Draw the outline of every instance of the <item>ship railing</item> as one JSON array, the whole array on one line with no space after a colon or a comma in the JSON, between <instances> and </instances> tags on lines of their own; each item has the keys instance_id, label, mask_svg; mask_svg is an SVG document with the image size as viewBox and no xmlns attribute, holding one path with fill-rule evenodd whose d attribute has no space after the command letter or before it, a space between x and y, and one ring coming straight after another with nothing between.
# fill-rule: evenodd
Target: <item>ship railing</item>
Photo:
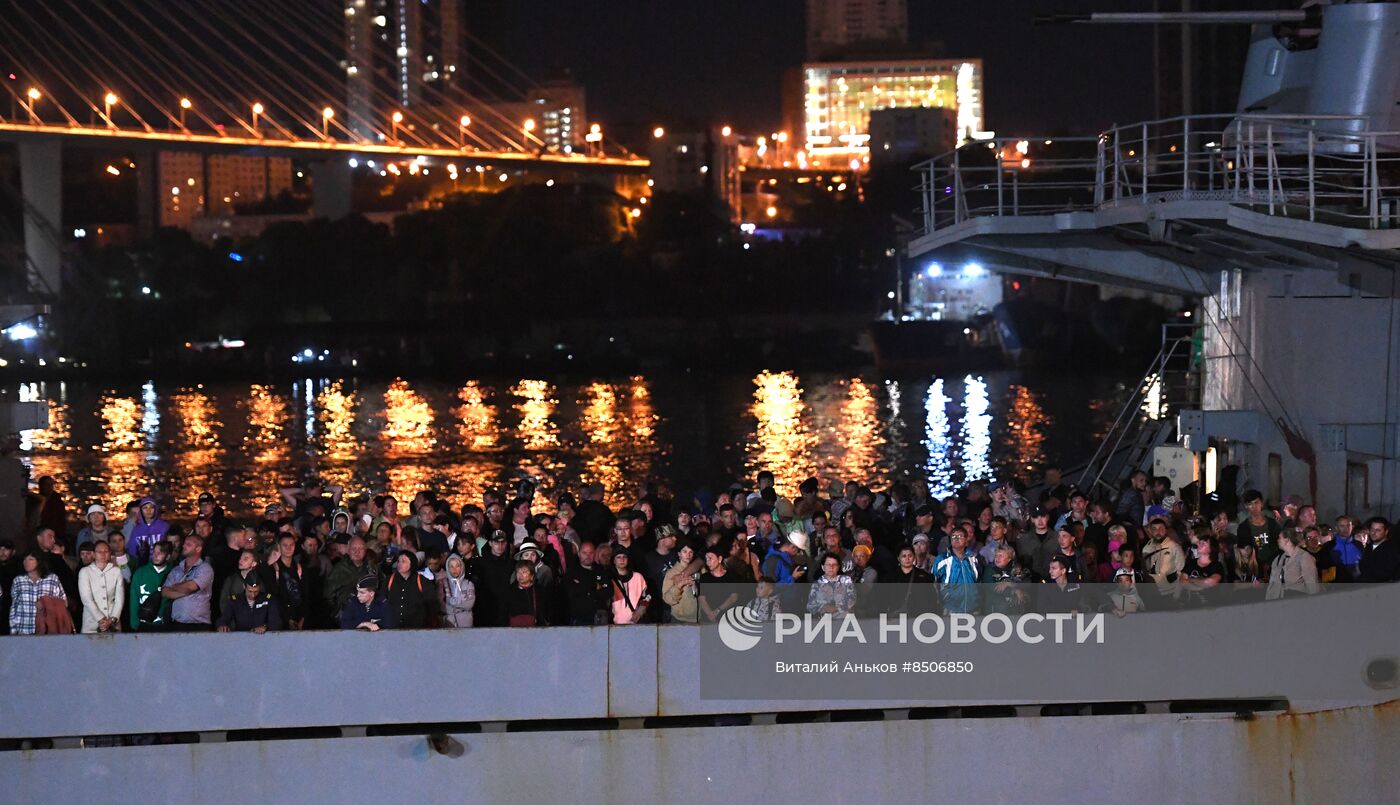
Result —
<instances>
[{"instance_id":1,"label":"ship railing","mask_svg":"<svg viewBox=\"0 0 1400 805\"><path fill-rule=\"evenodd\" d=\"M1369 131L1367 119L1355 116L1193 115L1113 127L1097 137L1000 137L968 144L919 165L923 230L926 235L977 217L1049 215L1066 212L1089 212L1129 205L1185 201L1222 202L1277 216L1365 229L1400 228L1400 133Z\"/></svg>"}]
</instances>

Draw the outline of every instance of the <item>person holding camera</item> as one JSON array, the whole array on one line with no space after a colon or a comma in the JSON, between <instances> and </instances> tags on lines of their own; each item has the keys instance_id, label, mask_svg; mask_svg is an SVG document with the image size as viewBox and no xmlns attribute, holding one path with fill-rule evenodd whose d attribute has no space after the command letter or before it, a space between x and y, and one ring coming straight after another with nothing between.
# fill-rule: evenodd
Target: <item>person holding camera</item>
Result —
<instances>
[{"instance_id":1,"label":"person holding camera","mask_svg":"<svg viewBox=\"0 0 1400 805\"><path fill-rule=\"evenodd\" d=\"M688 544L683 544L677 552L677 562L666 572L662 586L662 599L670 608L671 619L678 623L695 624L699 622L698 582L703 563L696 558L694 548Z\"/></svg>"}]
</instances>

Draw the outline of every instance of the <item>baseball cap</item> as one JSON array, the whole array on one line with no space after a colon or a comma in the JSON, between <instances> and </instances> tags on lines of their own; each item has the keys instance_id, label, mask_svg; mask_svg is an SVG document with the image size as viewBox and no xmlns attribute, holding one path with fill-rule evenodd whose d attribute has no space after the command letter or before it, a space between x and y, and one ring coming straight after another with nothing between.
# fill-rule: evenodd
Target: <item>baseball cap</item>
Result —
<instances>
[{"instance_id":1,"label":"baseball cap","mask_svg":"<svg viewBox=\"0 0 1400 805\"><path fill-rule=\"evenodd\" d=\"M215 502L215 498L213 494L208 492L202 492L197 499L197 503L201 504L206 503L211 503Z\"/></svg>"},{"instance_id":2,"label":"baseball cap","mask_svg":"<svg viewBox=\"0 0 1400 805\"><path fill-rule=\"evenodd\" d=\"M357 589L362 590L376 590L378 585L378 581L376 577L372 575L367 575L360 578L356 585Z\"/></svg>"},{"instance_id":3,"label":"baseball cap","mask_svg":"<svg viewBox=\"0 0 1400 805\"><path fill-rule=\"evenodd\" d=\"M95 513L100 513L106 516L106 509L100 504L94 503L87 510L87 515L90 516Z\"/></svg>"},{"instance_id":4,"label":"baseball cap","mask_svg":"<svg viewBox=\"0 0 1400 805\"><path fill-rule=\"evenodd\" d=\"M250 570L246 572L242 578L245 587L252 586L261 587L261 580L256 570Z\"/></svg>"},{"instance_id":5,"label":"baseball cap","mask_svg":"<svg viewBox=\"0 0 1400 805\"><path fill-rule=\"evenodd\" d=\"M1045 508L1037 506L1031 509L1030 514L1032 518L1044 516L1048 516L1048 512Z\"/></svg>"}]
</instances>

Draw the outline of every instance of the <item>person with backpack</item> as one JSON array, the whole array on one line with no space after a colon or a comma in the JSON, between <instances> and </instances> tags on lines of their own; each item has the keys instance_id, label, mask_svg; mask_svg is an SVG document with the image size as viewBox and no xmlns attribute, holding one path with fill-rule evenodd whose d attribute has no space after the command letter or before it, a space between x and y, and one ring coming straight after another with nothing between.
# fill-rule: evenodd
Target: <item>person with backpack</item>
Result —
<instances>
[{"instance_id":1,"label":"person with backpack","mask_svg":"<svg viewBox=\"0 0 1400 805\"><path fill-rule=\"evenodd\" d=\"M411 551L401 551L395 561L394 571L388 575L385 585L384 598L398 628L409 629L425 628L437 597L437 587L433 582L426 579L418 572L416 555Z\"/></svg>"}]
</instances>

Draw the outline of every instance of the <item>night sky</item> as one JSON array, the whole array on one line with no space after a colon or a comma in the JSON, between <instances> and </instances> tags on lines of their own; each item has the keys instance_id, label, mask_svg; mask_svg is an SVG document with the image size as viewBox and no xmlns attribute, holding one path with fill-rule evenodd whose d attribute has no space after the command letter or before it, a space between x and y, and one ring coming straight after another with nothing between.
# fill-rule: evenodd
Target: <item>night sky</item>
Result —
<instances>
[{"instance_id":1,"label":"night sky","mask_svg":"<svg viewBox=\"0 0 1400 805\"><path fill-rule=\"evenodd\" d=\"M733 123L743 131L768 132L781 122L781 72L802 62L805 48L804 0L610 0L588 3L495 1L478 6L475 28L503 55L537 77L566 67L587 89L590 116L613 128L638 129L659 122ZM910 41L937 56L984 58L987 124L1004 133L1094 133L1111 123L1149 118L1152 111L1152 39L1150 26L1032 26L1036 14L1093 10L1151 10L1153 0L910 0Z\"/></svg>"},{"instance_id":2,"label":"night sky","mask_svg":"<svg viewBox=\"0 0 1400 805\"><path fill-rule=\"evenodd\" d=\"M588 116L602 123L610 134L635 147L657 122L677 127L730 123L745 133L768 133L782 123L782 74L801 65L805 54L805 0L597 0L583 3L552 0L466 0L467 29L536 80L558 77L566 70L588 90ZM986 125L1004 134L1092 134L1113 123L1152 117L1152 26L1032 25L1036 14L1094 10L1151 10L1154 0L910 0L910 52L944 58L981 57L984 63ZM132 39L156 27L181 39L193 51L215 54L219 70L239 75L258 72L225 63L269 64L282 75L319 80L282 64L291 60L269 32L311 39L310 55L330 74L343 51L340 0L311 0L291 11L291 0L116 0L104 4L133 26L130 34L118 31L85 0L53 0L44 6L28 0L0 0L0 55L19 50L19 58L0 64L55 91L64 89L44 63L53 46L36 29L54 32L60 49L82 53L64 61L89 92L97 92L105 58L128 65L140 49ZM213 19L217 37L192 20ZM308 91L319 105L325 87L319 83ZM233 28L256 36L251 43L232 33ZM116 81L123 98L137 96ZM1155 0L1168 8L1179 0ZM183 70L160 66L169 75ZM144 38L158 44L157 33Z\"/></svg>"}]
</instances>

